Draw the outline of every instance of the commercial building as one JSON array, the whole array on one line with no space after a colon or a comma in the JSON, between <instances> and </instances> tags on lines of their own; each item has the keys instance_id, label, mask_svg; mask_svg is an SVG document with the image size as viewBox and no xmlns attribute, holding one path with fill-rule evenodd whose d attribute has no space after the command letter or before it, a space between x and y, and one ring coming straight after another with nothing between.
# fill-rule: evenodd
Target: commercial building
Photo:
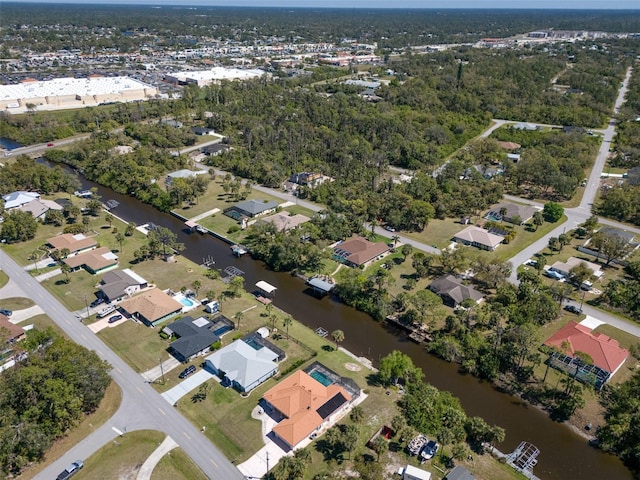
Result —
<instances>
[{"instance_id":1,"label":"commercial building","mask_svg":"<svg viewBox=\"0 0 640 480\"><path fill-rule=\"evenodd\" d=\"M59 78L47 81L26 80L20 84L6 85L0 85L0 109L11 112L20 113L32 108L39 110L45 110L77 108L115 102L128 102L145 100L158 94L157 88L132 78L122 76L114 77L98 77L92 76L87 78Z\"/></svg>"},{"instance_id":2,"label":"commercial building","mask_svg":"<svg viewBox=\"0 0 640 480\"><path fill-rule=\"evenodd\" d=\"M267 73L263 70L257 69L241 69L233 68L215 67L209 70L199 71L185 71L169 74L165 76L165 81L172 83L183 85L190 84L194 84L200 87L206 86L215 83L219 83L224 80L230 81L237 80L246 80L261 77Z\"/></svg>"}]
</instances>

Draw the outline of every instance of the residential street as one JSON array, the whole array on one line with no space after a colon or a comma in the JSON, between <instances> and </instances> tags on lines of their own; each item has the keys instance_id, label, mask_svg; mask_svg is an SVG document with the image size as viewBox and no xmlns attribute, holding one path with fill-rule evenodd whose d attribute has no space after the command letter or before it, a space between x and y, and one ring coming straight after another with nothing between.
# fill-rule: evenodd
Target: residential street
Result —
<instances>
[{"instance_id":1,"label":"residential street","mask_svg":"<svg viewBox=\"0 0 640 480\"><path fill-rule=\"evenodd\" d=\"M4 251L0 251L0 266L18 286L32 298L65 333L71 339L77 343L97 352L99 356L109 362L113 367L111 374L122 390L123 399L121 406L115 415L93 433L54 462L34 478L38 480L49 480L56 477L68 464L78 459L85 459L107 443L117 438L120 432L127 432L143 429L159 430L172 437L209 478L231 480L244 478L237 468L195 427L167 402L131 368L111 350L42 286L10 258Z\"/></svg>"}]
</instances>

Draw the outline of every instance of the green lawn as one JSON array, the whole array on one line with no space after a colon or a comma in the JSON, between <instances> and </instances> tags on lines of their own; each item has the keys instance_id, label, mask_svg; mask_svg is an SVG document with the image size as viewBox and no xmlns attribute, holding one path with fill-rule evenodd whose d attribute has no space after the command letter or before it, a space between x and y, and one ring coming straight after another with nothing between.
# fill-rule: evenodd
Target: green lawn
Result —
<instances>
[{"instance_id":1,"label":"green lawn","mask_svg":"<svg viewBox=\"0 0 640 480\"><path fill-rule=\"evenodd\" d=\"M28 308L36 304L30 298L18 297L10 297L12 298L1 299L0 304L1 308L10 310L14 311Z\"/></svg>"},{"instance_id":2,"label":"green lawn","mask_svg":"<svg viewBox=\"0 0 640 480\"><path fill-rule=\"evenodd\" d=\"M8 282L9 281L9 277L8 276L4 271L0 270L0 288L4 287Z\"/></svg>"},{"instance_id":3,"label":"green lawn","mask_svg":"<svg viewBox=\"0 0 640 480\"><path fill-rule=\"evenodd\" d=\"M149 456L161 443L165 437L162 432L146 430L127 433L101 448L84 462L85 466L75 477L80 480L86 479L117 480L124 478L135 478L141 466Z\"/></svg>"},{"instance_id":4,"label":"green lawn","mask_svg":"<svg viewBox=\"0 0 640 480\"><path fill-rule=\"evenodd\" d=\"M239 201L235 196L225 193L222 186L223 180L218 177L215 180L211 181L205 194L199 198L196 204L192 205L185 205L181 208L176 208L175 211L184 217L191 218L218 207L221 211L235 204ZM283 202L281 199L256 190L248 194L246 199L257 199L262 200L275 201L279 203Z\"/></svg>"},{"instance_id":5,"label":"green lawn","mask_svg":"<svg viewBox=\"0 0 640 480\"><path fill-rule=\"evenodd\" d=\"M175 448L162 457L160 461L154 469L151 476L151 480L206 480L208 478L181 448Z\"/></svg>"},{"instance_id":6,"label":"green lawn","mask_svg":"<svg viewBox=\"0 0 640 480\"><path fill-rule=\"evenodd\" d=\"M632 334L623 331L617 328L607 324L603 324L596 328L594 332L603 334L618 341L621 347L628 349L632 346L640 344L640 338Z\"/></svg>"},{"instance_id":7,"label":"green lawn","mask_svg":"<svg viewBox=\"0 0 640 480\"><path fill-rule=\"evenodd\" d=\"M166 360L168 354L164 351L169 345L169 341L161 338L158 333L160 329L148 327L142 324L131 321L126 321L113 328L106 328L102 330L97 334L107 345L130 365L136 372L143 372L159 364L159 358Z\"/></svg>"}]
</instances>

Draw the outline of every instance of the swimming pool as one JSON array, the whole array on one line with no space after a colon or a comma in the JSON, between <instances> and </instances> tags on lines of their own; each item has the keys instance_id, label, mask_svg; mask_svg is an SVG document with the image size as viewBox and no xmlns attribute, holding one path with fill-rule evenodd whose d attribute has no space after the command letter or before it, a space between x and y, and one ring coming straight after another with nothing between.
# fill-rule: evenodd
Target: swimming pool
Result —
<instances>
[{"instance_id":1,"label":"swimming pool","mask_svg":"<svg viewBox=\"0 0 640 480\"><path fill-rule=\"evenodd\" d=\"M333 384L333 380L320 371L316 370L313 370L309 375L323 385L327 387L332 384Z\"/></svg>"},{"instance_id":2,"label":"swimming pool","mask_svg":"<svg viewBox=\"0 0 640 480\"><path fill-rule=\"evenodd\" d=\"M264 346L259 343L253 338L249 338L244 340L244 342L248 344L250 346L255 350L259 350L263 348L263 347Z\"/></svg>"},{"instance_id":3,"label":"swimming pool","mask_svg":"<svg viewBox=\"0 0 640 480\"><path fill-rule=\"evenodd\" d=\"M493 211L489 211L485 216L485 218L494 221L500 221L502 220L502 216L500 214Z\"/></svg>"},{"instance_id":4,"label":"swimming pool","mask_svg":"<svg viewBox=\"0 0 640 480\"><path fill-rule=\"evenodd\" d=\"M188 297L181 293L176 293L173 298L180 303L184 307L183 312L187 311L192 310L197 307L201 303L196 300Z\"/></svg>"},{"instance_id":5,"label":"swimming pool","mask_svg":"<svg viewBox=\"0 0 640 480\"><path fill-rule=\"evenodd\" d=\"M224 325L220 327L213 331L214 334L218 336L222 336L225 333L229 331L233 330L234 327L228 325Z\"/></svg>"}]
</instances>

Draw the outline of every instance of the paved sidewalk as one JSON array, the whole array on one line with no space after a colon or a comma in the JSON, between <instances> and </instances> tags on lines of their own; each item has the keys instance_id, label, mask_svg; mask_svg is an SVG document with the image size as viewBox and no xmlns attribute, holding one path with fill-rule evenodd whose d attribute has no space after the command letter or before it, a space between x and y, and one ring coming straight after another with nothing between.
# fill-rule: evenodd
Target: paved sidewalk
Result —
<instances>
[{"instance_id":1,"label":"paved sidewalk","mask_svg":"<svg viewBox=\"0 0 640 480\"><path fill-rule=\"evenodd\" d=\"M163 456L179 445L168 435L155 451L150 455L141 467L137 475L136 480L150 480L154 469Z\"/></svg>"}]
</instances>

